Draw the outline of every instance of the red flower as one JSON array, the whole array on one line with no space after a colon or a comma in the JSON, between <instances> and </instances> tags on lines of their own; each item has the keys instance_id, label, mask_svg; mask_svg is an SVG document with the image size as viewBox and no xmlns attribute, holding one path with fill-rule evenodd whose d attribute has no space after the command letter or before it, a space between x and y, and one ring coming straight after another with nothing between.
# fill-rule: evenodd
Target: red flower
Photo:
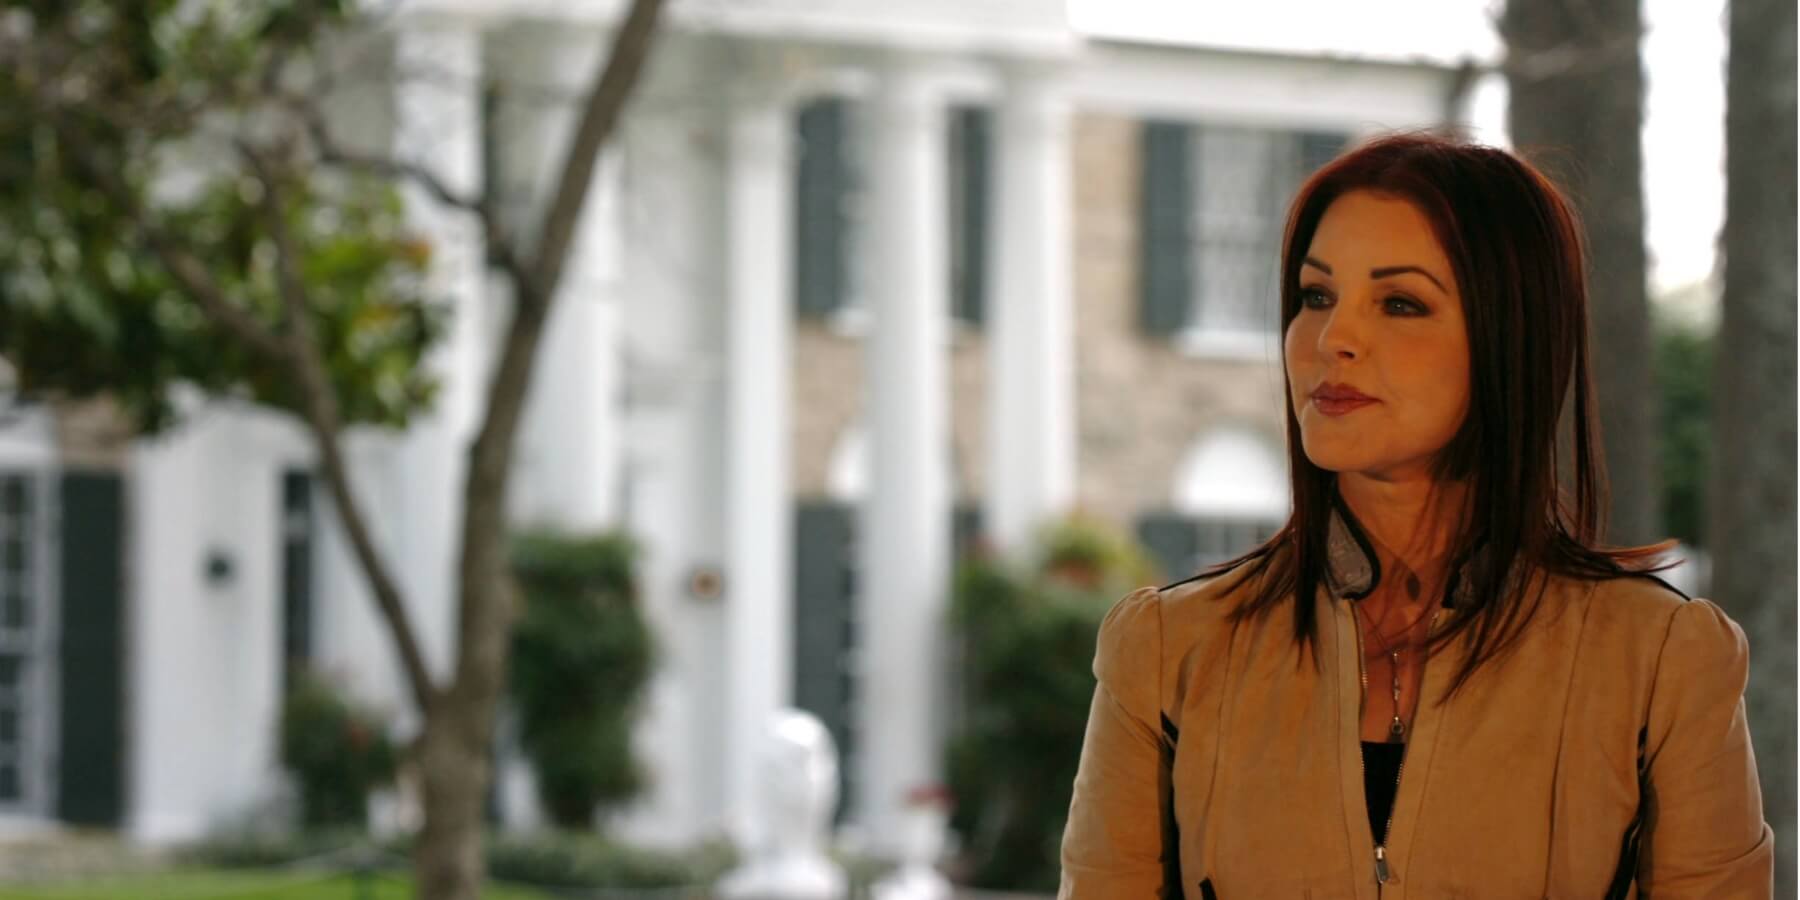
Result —
<instances>
[{"instance_id":1,"label":"red flower","mask_svg":"<svg viewBox=\"0 0 1800 900\"><path fill-rule=\"evenodd\" d=\"M948 809L954 806L954 796L947 786L939 783L927 783L915 787L908 791L905 800L908 807L936 806Z\"/></svg>"}]
</instances>

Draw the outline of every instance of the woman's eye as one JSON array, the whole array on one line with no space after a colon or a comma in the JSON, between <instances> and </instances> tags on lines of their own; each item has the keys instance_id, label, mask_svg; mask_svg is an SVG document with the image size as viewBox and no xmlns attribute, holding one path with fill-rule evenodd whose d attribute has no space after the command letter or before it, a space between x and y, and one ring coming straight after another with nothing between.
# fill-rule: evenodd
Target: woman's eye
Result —
<instances>
[{"instance_id":1,"label":"woman's eye","mask_svg":"<svg viewBox=\"0 0 1800 900\"><path fill-rule=\"evenodd\" d=\"M1304 308L1321 309L1329 306L1331 298L1324 292L1317 288L1302 288L1299 294L1300 303Z\"/></svg>"},{"instance_id":2,"label":"woman's eye","mask_svg":"<svg viewBox=\"0 0 1800 900\"><path fill-rule=\"evenodd\" d=\"M1423 315L1428 312L1423 305L1406 297L1395 295L1387 298L1384 302L1386 309L1391 313L1399 315Z\"/></svg>"}]
</instances>

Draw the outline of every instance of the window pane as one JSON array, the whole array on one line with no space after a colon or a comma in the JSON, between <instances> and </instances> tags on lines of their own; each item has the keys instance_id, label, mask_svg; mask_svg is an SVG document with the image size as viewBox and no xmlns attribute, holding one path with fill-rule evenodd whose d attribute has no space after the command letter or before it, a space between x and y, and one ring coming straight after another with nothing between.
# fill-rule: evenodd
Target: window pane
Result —
<instances>
[{"instance_id":1,"label":"window pane","mask_svg":"<svg viewBox=\"0 0 1800 900\"><path fill-rule=\"evenodd\" d=\"M0 766L0 801L17 801L21 799L18 768L15 762L2 762Z\"/></svg>"},{"instance_id":2,"label":"window pane","mask_svg":"<svg viewBox=\"0 0 1800 900\"><path fill-rule=\"evenodd\" d=\"M16 745L19 740L19 718L17 709L8 704L0 704L0 744L10 747Z\"/></svg>"},{"instance_id":3,"label":"window pane","mask_svg":"<svg viewBox=\"0 0 1800 900\"><path fill-rule=\"evenodd\" d=\"M24 477L11 476L0 478L0 514L15 518L22 517L29 512L29 499L25 490L26 484Z\"/></svg>"},{"instance_id":4,"label":"window pane","mask_svg":"<svg viewBox=\"0 0 1800 900\"><path fill-rule=\"evenodd\" d=\"M1286 210L1303 172L1299 133L1243 128L1201 127L1195 143L1197 272L1194 320L1202 331L1228 333L1273 333L1279 320L1279 255Z\"/></svg>"}]
</instances>

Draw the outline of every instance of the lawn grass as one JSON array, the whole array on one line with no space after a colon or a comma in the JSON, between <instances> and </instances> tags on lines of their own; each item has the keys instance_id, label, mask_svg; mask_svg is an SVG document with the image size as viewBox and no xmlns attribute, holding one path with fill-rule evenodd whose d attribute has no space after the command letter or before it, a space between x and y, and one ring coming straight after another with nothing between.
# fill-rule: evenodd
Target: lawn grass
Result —
<instances>
[{"instance_id":1,"label":"lawn grass","mask_svg":"<svg viewBox=\"0 0 1800 900\"><path fill-rule=\"evenodd\" d=\"M199 869L76 882L14 887L0 886L0 900L413 900L411 877L387 874L372 875L367 886L359 885L354 876L303 871L239 870ZM483 900L551 900L550 895L520 887L489 884L482 892Z\"/></svg>"}]
</instances>

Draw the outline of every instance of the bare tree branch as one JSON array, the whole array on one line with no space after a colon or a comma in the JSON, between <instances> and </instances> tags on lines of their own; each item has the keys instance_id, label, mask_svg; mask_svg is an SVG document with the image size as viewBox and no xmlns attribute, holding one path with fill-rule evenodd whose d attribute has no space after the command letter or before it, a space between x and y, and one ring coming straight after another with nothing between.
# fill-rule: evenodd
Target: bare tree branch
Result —
<instances>
[{"instance_id":1,"label":"bare tree branch","mask_svg":"<svg viewBox=\"0 0 1800 900\"><path fill-rule=\"evenodd\" d=\"M281 184L261 153L243 142L239 150L262 185L261 203L275 248L278 290L283 306L283 322L287 348L285 362L294 374L305 419L311 427L327 483L359 564L363 567L380 610L392 631L406 676L421 711L429 710L437 691L423 657L416 630L406 610L397 582L375 545L361 502L356 495L341 451L342 417L310 322L305 286L295 267L298 252L293 243L281 198Z\"/></svg>"},{"instance_id":2,"label":"bare tree branch","mask_svg":"<svg viewBox=\"0 0 1800 900\"><path fill-rule=\"evenodd\" d=\"M539 302L545 302L557 287L604 142L612 133L624 105L643 68L664 0L636 0L617 34L603 70L586 101L538 237L530 269Z\"/></svg>"},{"instance_id":3,"label":"bare tree branch","mask_svg":"<svg viewBox=\"0 0 1800 900\"><path fill-rule=\"evenodd\" d=\"M484 418L470 453L462 527L462 589L458 612L458 669L452 689L485 698L496 694L511 616L512 603L483 598L487 591L504 590L503 559L493 558L500 544L490 539L503 525L506 481L513 445L544 327L602 146L612 133L627 98L641 75L664 0L634 0L583 108L529 267L514 283L516 300L500 354L488 387Z\"/></svg>"},{"instance_id":4,"label":"bare tree branch","mask_svg":"<svg viewBox=\"0 0 1800 900\"><path fill-rule=\"evenodd\" d=\"M425 166L386 156L360 153L346 149L334 138L324 117L311 98L284 95L278 100L301 119L322 164L395 181L409 181L422 188L440 204L475 215L481 224L485 242L492 257L518 283L525 283L531 276L498 212L487 198L467 196L455 190Z\"/></svg>"},{"instance_id":5,"label":"bare tree branch","mask_svg":"<svg viewBox=\"0 0 1800 900\"><path fill-rule=\"evenodd\" d=\"M276 251L277 289L283 305L283 326L288 332L295 365L301 368L310 368L317 360L317 347L312 343L313 330L306 312L307 305L304 287L294 267L295 251L284 213L281 197L281 186L262 153L241 139L237 144L239 152L262 186L260 201Z\"/></svg>"}]
</instances>

